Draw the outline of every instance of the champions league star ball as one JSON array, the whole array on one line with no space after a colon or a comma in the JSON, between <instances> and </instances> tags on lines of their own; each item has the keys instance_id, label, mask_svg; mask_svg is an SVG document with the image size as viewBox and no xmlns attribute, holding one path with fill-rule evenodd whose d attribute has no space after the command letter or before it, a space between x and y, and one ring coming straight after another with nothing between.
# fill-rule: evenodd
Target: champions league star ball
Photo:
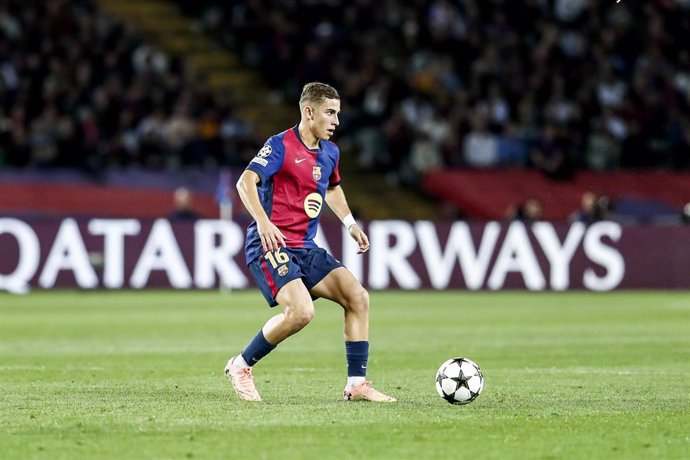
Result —
<instances>
[{"instance_id":1,"label":"champions league star ball","mask_svg":"<svg viewBox=\"0 0 690 460\"><path fill-rule=\"evenodd\" d=\"M452 404L462 405L467 404L475 400L483 390L484 380L482 373L478 365L469 359L461 357L456 357L446 361L441 365L436 374L436 389L438 393L443 399Z\"/></svg>"}]
</instances>

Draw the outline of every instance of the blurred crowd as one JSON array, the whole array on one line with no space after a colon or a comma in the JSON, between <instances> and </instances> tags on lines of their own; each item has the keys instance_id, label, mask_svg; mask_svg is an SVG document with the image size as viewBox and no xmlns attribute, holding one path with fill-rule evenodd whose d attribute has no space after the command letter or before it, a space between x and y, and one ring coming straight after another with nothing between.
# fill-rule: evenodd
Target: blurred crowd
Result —
<instances>
[{"instance_id":1,"label":"blurred crowd","mask_svg":"<svg viewBox=\"0 0 690 460\"><path fill-rule=\"evenodd\" d=\"M690 167L690 49L685 43L690 35L690 0L621 1L609 0L290 0L277 3L269 0L172 0L204 30L262 72L275 98L295 105L303 83L316 80L334 84L343 96L342 126L337 140L341 148L357 152L360 167L380 169L392 182L413 183L428 169L443 167L494 168L507 166L537 168L554 178L568 178L578 167L598 170L635 167L680 169ZM203 79L190 75L182 62L141 39L129 25L119 23L100 12L97 0L0 0L0 164L24 167L76 166L91 170L132 165L161 169L192 167L242 166L260 142L249 124L239 118L230 102L213 93Z\"/></svg>"},{"instance_id":2,"label":"blurred crowd","mask_svg":"<svg viewBox=\"0 0 690 460\"><path fill-rule=\"evenodd\" d=\"M203 80L189 76L183 63L141 39L130 26L118 22L101 13L96 0L50 0L46 1L0 0L0 165L35 168L60 166L77 167L96 172L111 167L138 166L157 169L241 164L240 153L250 145L253 152L256 146L249 126L234 115L233 106L213 94Z\"/></svg>"},{"instance_id":3,"label":"blurred crowd","mask_svg":"<svg viewBox=\"0 0 690 460\"><path fill-rule=\"evenodd\" d=\"M316 0L273 2L266 0L238 0L227 6L211 0L177 0L184 12L196 16L201 27L226 46L238 52L247 63L260 69L277 96L294 103L302 84L316 79L334 84L344 96L342 130L337 142L358 152L361 166L379 168L395 181L413 181L427 169L442 167L486 168L510 166L538 168L553 178L568 178L575 169L656 168L688 168L690 164L690 50L685 43L690 35L690 0L621 1L609 0L353 0Z\"/></svg>"},{"instance_id":4,"label":"blurred crowd","mask_svg":"<svg viewBox=\"0 0 690 460\"><path fill-rule=\"evenodd\" d=\"M582 194L579 207L568 216L568 222L580 222L587 225L601 221L614 219L615 213L611 200L605 195L598 195L589 191L587 191ZM538 197L529 197L523 201L515 204L508 207L505 214L505 219L509 221L517 220L527 223L537 222L543 220L543 203Z\"/></svg>"}]
</instances>

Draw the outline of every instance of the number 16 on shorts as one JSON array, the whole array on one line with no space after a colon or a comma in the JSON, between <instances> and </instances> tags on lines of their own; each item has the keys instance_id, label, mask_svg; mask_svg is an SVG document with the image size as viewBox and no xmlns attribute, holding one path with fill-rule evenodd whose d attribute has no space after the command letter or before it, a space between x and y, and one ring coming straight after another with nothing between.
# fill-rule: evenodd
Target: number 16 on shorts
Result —
<instances>
[{"instance_id":1,"label":"number 16 on shorts","mask_svg":"<svg viewBox=\"0 0 690 460\"><path fill-rule=\"evenodd\" d=\"M282 277L286 275L289 270L286 264L289 262L289 255L281 251L280 248L274 251L268 252L263 256L270 264L273 269L277 270L277 274Z\"/></svg>"}]
</instances>

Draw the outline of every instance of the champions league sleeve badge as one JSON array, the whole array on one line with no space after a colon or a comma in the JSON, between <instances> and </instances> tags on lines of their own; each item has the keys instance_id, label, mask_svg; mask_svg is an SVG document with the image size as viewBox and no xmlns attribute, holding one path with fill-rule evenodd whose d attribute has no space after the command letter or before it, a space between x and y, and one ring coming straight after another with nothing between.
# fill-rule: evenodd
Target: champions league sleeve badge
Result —
<instances>
[{"instance_id":1,"label":"champions league sleeve badge","mask_svg":"<svg viewBox=\"0 0 690 460\"><path fill-rule=\"evenodd\" d=\"M269 144L265 144L251 161L251 162L259 164L264 167L267 166L268 162L265 158L269 156L272 152L272 148Z\"/></svg>"},{"instance_id":2,"label":"champions league sleeve badge","mask_svg":"<svg viewBox=\"0 0 690 460\"><path fill-rule=\"evenodd\" d=\"M261 158L265 158L269 156L272 152L272 148L269 144L265 144L259 151L256 156Z\"/></svg>"}]
</instances>

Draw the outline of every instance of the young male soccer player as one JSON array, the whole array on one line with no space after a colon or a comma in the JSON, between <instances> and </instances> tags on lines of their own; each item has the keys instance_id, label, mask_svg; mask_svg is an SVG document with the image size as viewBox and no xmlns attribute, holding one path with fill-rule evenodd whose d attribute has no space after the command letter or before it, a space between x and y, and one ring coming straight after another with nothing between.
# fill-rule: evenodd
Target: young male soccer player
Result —
<instances>
[{"instance_id":1,"label":"young male soccer player","mask_svg":"<svg viewBox=\"0 0 690 460\"><path fill-rule=\"evenodd\" d=\"M352 274L340 262L313 242L324 200L346 227L362 253L369 249L369 239L353 218L339 182L339 150L329 139L339 124L340 98L335 88L315 81L304 86L299 103L302 118L298 125L270 138L249 164L237 182L238 195L254 220L248 227L245 251L247 262L258 286L271 307L280 305L282 312L269 319L241 353L228 361L225 372L240 399L251 401L262 400L254 384L251 368L285 339L303 329L314 316L313 299L322 297L340 304L344 310L344 332L348 373L344 396L345 400L365 400L379 402L395 402L393 398L379 392L365 379L368 357L368 323L369 295Z\"/></svg>"}]
</instances>

